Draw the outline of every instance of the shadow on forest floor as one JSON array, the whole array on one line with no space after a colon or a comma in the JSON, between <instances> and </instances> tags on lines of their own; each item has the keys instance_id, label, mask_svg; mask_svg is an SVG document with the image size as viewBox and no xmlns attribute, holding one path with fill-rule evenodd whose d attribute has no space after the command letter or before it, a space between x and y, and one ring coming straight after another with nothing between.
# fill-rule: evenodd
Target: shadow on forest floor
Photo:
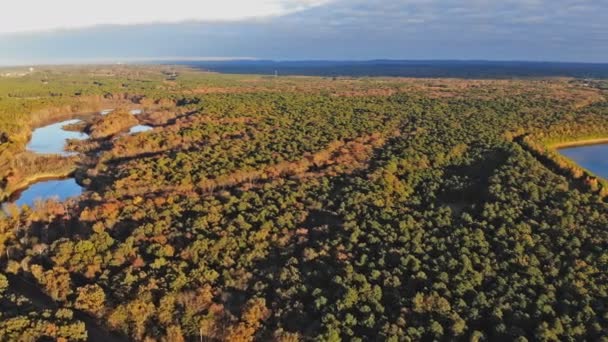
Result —
<instances>
[{"instance_id":1,"label":"shadow on forest floor","mask_svg":"<svg viewBox=\"0 0 608 342\"><path fill-rule=\"evenodd\" d=\"M13 292L29 299L33 306L40 311L47 310L55 310L61 307L49 296L45 293L34 283L27 280L21 276L7 274L10 286L9 289ZM87 341L100 342L125 342L130 340L124 336L110 331L101 325L98 319L94 318L83 312L74 308L70 308L74 313L74 317L78 320L84 322L88 336Z\"/></svg>"}]
</instances>

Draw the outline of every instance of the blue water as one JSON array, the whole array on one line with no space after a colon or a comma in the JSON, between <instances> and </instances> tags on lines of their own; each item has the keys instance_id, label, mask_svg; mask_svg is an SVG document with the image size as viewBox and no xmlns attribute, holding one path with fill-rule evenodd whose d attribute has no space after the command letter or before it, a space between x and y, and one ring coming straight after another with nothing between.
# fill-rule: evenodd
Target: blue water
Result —
<instances>
[{"instance_id":1,"label":"blue water","mask_svg":"<svg viewBox=\"0 0 608 342\"><path fill-rule=\"evenodd\" d=\"M76 183L75 179L69 178L70 179L52 180L47 180L36 183L16 194L8 203L13 203L19 206L26 205L31 207L39 200L55 199L59 201L63 201L69 198L81 195L83 190L81 186ZM27 146L27 150L37 153L46 154L73 155L65 150L66 139L87 139L88 135L83 133L63 130L63 126L80 122L81 121L76 119L56 123L33 130L31 139ZM137 125L130 128L129 134L133 134L148 131L154 128L146 125Z\"/></svg>"},{"instance_id":2,"label":"blue water","mask_svg":"<svg viewBox=\"0 0 608 342\"><path fill-rule=\"evenodd\" d=\"M75 153L65 151L66 139L87 139L88 135L78 132L64 130L62 127L66 125L79 123L80 120L75 119L56 123L33 130L31 139L27 146L27 150L37 153L44 154L57 154L65 156L71 155ZM46 180L38 182L15 194L12 197L7 203L12 203L19 206L26 205L32 207L37 200L55 199L61 201L80 195L83 191L81 186L76 183L75 179L69 178L70 179L52 180Z\"/></svg>"},{"instance_id":3,"label":"blue water","mask_svg":"<svg viewBox=\"0 0 608 342\"><path fill-rule=\"evenodd\" d=\"M141 109L134 109L129 111L129 113L133 115L139 115L143 113L143 110ZM107 115L115 111L113 110L115 109L105 109L99 112L103 116Z\"/></svg>"},{"instance_id":4,"label":"blue water","mask_svg":"<svg viewBox=\"0 0 608 342\"><path fill-rule=\"evenodd\" d=\"M559 152L563 155L572 160L582 167L603 178L608 179L608 144L602 144L600 145L593 145L576 147L560 149Z\"/></svg>"},{"instance_id":5,"label":"blue water","mask_svg":"<svg viewBox=\"0 0 608 342\"><path fill-rule=\"evenodd\" d=\"M153 127L146 125L138 125L131 127L129 131L129 134L133 134L143 132L149 131L153 129Z\"/></svg>"},{"instance_id":6,"label":"blue water","mask_svg":"<svg viewBox=\"0 0 608 342\"><path fill-rule=\"evenodd\" d=\"M75 179L69 178L70 179L56 180L49 180L36 183L19 193L15 194L15 198L11 199L8 203L13 203L19 206L26 205L32 207L37 200L41 200L54 199L62 201L72 197L79 196L82 192L82 187L76 183Z\"/></svg>"},{"instance_id":7,"label":"blue water","mask_svg":"<svg viewBox=\"0 0 608 342\"><path fill-rule=\"evenodd\" d=\"M69 120L56 123L36 129L33 131L31 139L27 146L27 150L37 153L44 154L50 154L71 155L71 153L64 150L67 139L76 139L80 140L87 139L88 135L80 132L68 131L62 129L63 126L80 122L77 118L73 120Z\"/></svg>"}]
</instances>

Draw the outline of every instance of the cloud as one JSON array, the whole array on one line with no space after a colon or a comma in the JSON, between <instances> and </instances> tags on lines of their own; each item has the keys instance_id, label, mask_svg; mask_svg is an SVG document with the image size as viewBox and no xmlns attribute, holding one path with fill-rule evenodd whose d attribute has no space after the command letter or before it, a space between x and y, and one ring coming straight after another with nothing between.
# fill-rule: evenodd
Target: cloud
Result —
<instances>
[{"instance_id":1,"label":"cloud","mask_svg":"<svg viewBox=\"0 0 608 342\"><path fill-rule=\"evenodd\" d=\"M256 1L248 0L238 11L225 14L199 11L194 7L167 12L163 18L156 18L163 24L149 24L154 9L141 10L146 15L139 19L130 11L125 11L134 18L127 20L126 13L116 20L122 22L148 22L148 24L129 26L104 26L84 29L0 36L0 50L3 58L21 59L42 56L46 58L67 58L201 56L247 56L272 59L366 59L383 58L406 59L472 59L592 61L607 62L608 46L606 42L608 2L604 0L305 0L280 0ZM179 18L186 18L183 13L203 19L171 24ZM238 0L221 0L228 7L236 7ZM187 0L171 0L172 7ZM105 0L108 7L118 0ZM121 12L115 8L112 13Z\"/></svg>"},{"instance_id":2,"label":"cloud","mask_svg":"<svg viewBox=\"0 0 608 342\"><path fill-rule=\"evenodd\" d=\"M195 0L152 1L148 0L105 0L101 1L85 0L55 0L51 1L31 0L17 0L4 7L0 15L0 33L9 33L81 28L99 25L127 25L157 23L166 23L190 21L235 21L258 18L267 18L292 13L327 4L330 0Z\"/></svg>"}]
</instances>

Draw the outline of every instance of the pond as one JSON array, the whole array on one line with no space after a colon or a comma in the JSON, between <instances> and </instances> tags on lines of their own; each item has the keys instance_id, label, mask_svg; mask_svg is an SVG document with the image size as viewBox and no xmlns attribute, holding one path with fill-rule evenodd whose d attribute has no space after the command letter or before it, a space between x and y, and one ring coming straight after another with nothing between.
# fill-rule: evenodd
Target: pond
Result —
<instances>
[{"instance_id":1,"label":"pond","mask_svg":"<svg viewBox=\"0 0 608 342\"><path fill-rule=\"evenodd\" d=\"M69 156L75 154L72 152L65 151L66 140L71 139L83 140L88 138L88 134L63 129L63 126L77 124L81 121L77 119L72 119L51 124L34 130L30 141L27 146L27 150L35 153L44 154L58 154L64 156ZM13 203L19 206L26 205L33 206L37 200L44 200L53 198L62 201L72 197L79 196L83 190L81 186L72 178L65 179L52 179L40 181L33 184L19 192L13 194L7 203ZM152 130L153 126L143 125L137 125L130 128L129 135Z\"/></svg>"},{"instance_id":2,"label":"pond","mask_svg":"<svg viewBox=\"0 0 608 342\"><path fill-rule=\"evenodd\" d=\"M135 115L139 115L143 113L143 110L141 109L133 109L129 111L130 114ZM115 111L113 110L115 109L105 109L100 111L100 114L103 116L107 115Z\"/></svg>"},{"instance_id":3,"label":"pond","mask_svg":"<svg viewBox=\"0 0 608 342\"><path fill-rule=\"evenodd\" d=\"M82 192L82 187L77 184L76 180L72 178L56 180L47 180L36 183L23 190L12 195L10 200L6 203L12 203L19 206L26 205L32 207L37 200L58 199L56 200L63 201L72 197L79 196Z\"/></svg>"},{"instance_id":4,"label":"pond","mask_svg":"<svg viewBox=\"0 0 608 342\"><path fill-rule=\"evenodd\" d=\"M144 125L138 125L131 127L129 131L129 134L132 134L144 132L152 130L153 128L152 126Z\"/></svg>"},{"instance_id":5,"label":"pond","mask_svg":"<svg viewBox=\"0 0 608 342\"><path fill-rule=\"evenodd\" d=\"M66 140L73 139L83 140L88 138L87 134L81 132L69 131L63 129L63 126L80 123L79 119L73 119L60 122L45 126L34 130L30 141L27 145L27 150L41 154L57 154L67 156L72 155L73 153L65 151Z\"/></svg>"},{"instance_id":6,"label":"pond","mask_svg":"<svg viewBox=\"0 0 608 342\"><path fill-rule=\"evenodd\" d=\"M580 166L590 171L597 176L608 179L608 144L601 144L597 145L580 146L560 149L559 148L559 153L575 162Z\"/></svg>"},{"instance_id":7,"label":"pond","mask_svg":"<svg viewBox=\"0 0 608 342\"><path fill-rule=\"evenodd\" d=\"M73 119L59 122L35 129L29 142L26 147L28 151L41 154L56 154L64 156L74 155L76 153L65 151L66 140L71 139L76 139L80 140L87 139L89 135L79 132L69 131L62 128L67 125L77 124L82 120ZM33 206L37 200L44 200L53 198L62 201L80 195L83 190L81 186L77 184L76 180L72 178L65 179L48 179L37 182L13 194L7 203L12 203L20 206L24 205Z\"/></svg>"}]
</instances>

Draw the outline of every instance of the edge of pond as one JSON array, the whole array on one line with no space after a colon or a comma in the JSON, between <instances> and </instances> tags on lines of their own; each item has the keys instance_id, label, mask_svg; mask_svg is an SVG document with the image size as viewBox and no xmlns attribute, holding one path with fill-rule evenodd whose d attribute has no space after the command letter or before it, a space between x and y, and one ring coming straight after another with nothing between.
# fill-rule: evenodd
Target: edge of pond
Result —
<instances>
[{"instance_id":1,"label":"edge of pond","mask_svg":"<svg viewBox=\"0 0 608 342\"><path fill-rule=\"evenodd\" d=\"M75 175L76 169L71 169L65 172L47 173L42 173L31 175L27 177L20 182L16 184L15 188L8 191L4 188L0 193L0 202L5 203L3 202L9 201L15 196L26 190L30 187L37 183L45 181L56 180L62 180L71 178Z\"/></svg>"},{"instance_id":2,"label":"edge of pond","mask_svg":"<svg viewBox=\"0 0 608 342\"><path fill-rule=\"evenodd\" d=\"M567 142L563 142L551 144L546 144L547 148L557 150L566 148L577 147L591 146L595 145L608 144L608 136L603 138L597 138L578 140L571 141Z\"/></svg>"},{"instance_id":3,"label":"edge of pond","mask_svg":"<svg viewBox=\"0 0 608 342\"><path fill-rule=\"evenodd\" d=\"M592 138L588 139L576 140L561 143L551 144L546 145L548 149L558 153L560 157L567 160L586 172L590 176L597 178L601 183L608 185L608 179L605 178L596 174L592 171L585 167L579 164L578 162L563 154L559 151L564 149L590 146L603 145L608 144L608 137L601 138Z\"/></svg>"}]
</instances>

